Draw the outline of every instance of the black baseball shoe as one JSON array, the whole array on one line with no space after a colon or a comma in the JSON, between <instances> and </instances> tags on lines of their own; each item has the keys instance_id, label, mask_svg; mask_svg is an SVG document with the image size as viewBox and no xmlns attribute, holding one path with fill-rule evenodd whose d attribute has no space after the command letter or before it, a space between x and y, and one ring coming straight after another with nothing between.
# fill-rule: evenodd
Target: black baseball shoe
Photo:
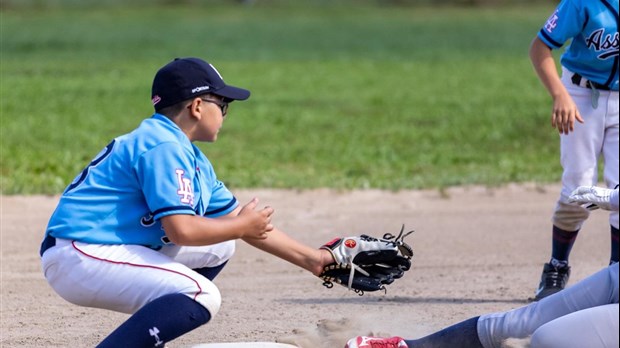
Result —
<instances>
[{"instance_id":1,"label":"black baseball shoe","mask_svg":"<svg viewBox=\"0 0 620 348\"><path fill-rule=\"evenodd\" d=\"M567 266L556 267L549 263L545 263L544 266L539 286L536 292L534 300L537 301L564 289L570 277L570 266L566 265Z\"/></svg>"}]
</instances>

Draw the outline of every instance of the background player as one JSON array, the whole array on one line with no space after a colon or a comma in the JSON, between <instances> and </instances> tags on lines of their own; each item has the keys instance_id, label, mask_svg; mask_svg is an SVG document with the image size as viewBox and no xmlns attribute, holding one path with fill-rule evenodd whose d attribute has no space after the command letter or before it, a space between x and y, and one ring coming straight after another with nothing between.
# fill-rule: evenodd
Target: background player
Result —
<instances>
[{"instance_id":1,"label":"background player","mask_svg":"<svg viewBox=\"0 0 620 348\"><path fill-rule=\"evenodd\" d=\"M544 265L539 286L534 299L541 299L564 288L570 276L569 256L579 230L589 215L588 210L580 206L568 203L568 196L578 186L597 184L597 162L602 154L604 161L603 173L606 186L611 188L618 184L619 175L618 70L619 43L618 30L618 0L563 0L534 39L530 48L530 58L537 74L553 99L551 123L560 133L562 176L562 189L552 217L552 249L550 261ZM610 263L619 261L618 211L610 213L611 239ZM559 76L551 50L560 48L568 40L572 41L561 57L562 77Z\"/></svg>"},{"instance_id":2,"label":"background player","mask_svg":"<svg viewBox=\"0 0 620 348\"><path fill-rule=\"evenodd\" d=\"M66 300L78 305L107 309L132 314L128 319L100 343L99 347L159 347L209 321L218 313L221 301L219 290L211 281L221 270L234 252L236 239L240 239L318 275L326 264L335 262L329 251L312 248L295 241L271 224L272 208L256 209L258 201L254 199L241 208L234 196L216 176L213 167L207 158L192 141L215 142L231 101L248 99L250 91L227 85L213 66L198 58L185 58L172 61L157 72L152 85L152 101L157 113L145 120L133 132L118 137L105 147L65 190L49 222L40 253L45 277L53 289Z\"/></svg>"},{"instance_id":3,"label":"background player","mask_svg":"<svg viewBox=\"0 0 620 348\"><path fill-rule=\"evenodd\" d=\"M446 328L423 338L406 340L400 337L385 338L361 336L350 339L344 348L439 348L448 347L471 348L500 348L505 340L511 338L527 338L531 336L530 347L594 348L619 347L619 290L618 263L614 263L563 291L556 293L536 302L510 311L477 316ZM569 197L570 204L595 204L601 208L618 211L618 188L614 189L587 187L579 187Z\"/></svg>"}]
</instances>

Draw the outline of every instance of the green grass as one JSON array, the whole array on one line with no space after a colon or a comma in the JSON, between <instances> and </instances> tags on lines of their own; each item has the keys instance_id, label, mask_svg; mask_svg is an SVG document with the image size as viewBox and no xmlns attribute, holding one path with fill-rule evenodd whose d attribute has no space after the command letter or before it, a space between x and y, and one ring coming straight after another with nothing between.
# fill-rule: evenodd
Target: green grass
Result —
<instances>
[{"instance_id":1,"label":"green grass","mask_svg":"<svg viewBox=\"0 0 620 348\"><path fill-rule=\"evenodd\" d=\"M470 184L495 185L521 181L554 182L559 180L558 137L549 124L550 99L535 76L527 55L529 43L550 12L552 7L494 8L451 8L351 6L220 6L208 7L202 5L43 9L5 9L1 14L0 116L1 134L0 174L3 194L57 193L114 137L131 130L152 113L150 87L155 70L176 56L199 56L215 64L228 83L250 89L253 94L249 101L234 103L216 144L200 144L211 160L220 178L233 188L273 187L278 188L378 188L387 189L428 188Z\"/></svg>"}]
</instances>

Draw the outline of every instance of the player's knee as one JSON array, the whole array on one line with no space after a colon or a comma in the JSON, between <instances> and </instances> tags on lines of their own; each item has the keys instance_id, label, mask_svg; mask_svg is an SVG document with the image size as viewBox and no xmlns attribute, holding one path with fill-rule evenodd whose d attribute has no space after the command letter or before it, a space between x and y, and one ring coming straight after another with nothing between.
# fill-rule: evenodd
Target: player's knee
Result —
<instances>
[{"instance_id":1,"label":"player's knee","mask_svg":"<svg viewBox=\"0 0 620 348\"><path fill-rule=\"evenodd\" d=\"M235 252L236 248L236 244L234 240L232 240L221 243L217 251L220 259L221 260L220 264L221 264L231 259Z\"/></svg>"},{"instance_id":2,"label":"player's knee","mask_svg":"<svg viewBox=\"0 0 620 348\"><path fill-rule=\"evenodd\" d=\"M215 267L225 263L227 261L234 255L235 249L235 241L231 240L211 245L199 246L183 246L185 247L174 246L170 247L166 245L160 252L170 257L175 261L184 265L192 269L198 269L206 267Z\"/></svg>"},{"instance_id":3,"label":"player's knee","mask_svg":"<svg viewBox=\"0 0 620 348\"><path fill-rule=\"evenodd\" d=\"M194 249L193 253L185 253L191 256L194 260L191 264L196 267L191 267L191 268L214 267L221 265L234 256L236 244L234 239L205 247L207 251L200 248Z\"/></svg>"},{"instance_id":4,"label":"player's knee","mask_svg":"<svg viewBox=\"0 0 620 348\"><path fill-rule=\"evenodd\" d=\"M195 300L208 310L212 318L219 312L221 305L222 300L220 291L212 282L205 278L199 282L199 284L201 291L195 296Z\"/></svg>"},{"instance_id":5,"label":"player's knee","mask_svg":"<svg viewBox=\"0 0 620 348\"><path fill-rule=\"evenodd\" d=\"M553 216L552 220L554 225L564 230L569 231L575 231L580 230L582 226L584 221L589 217L589 211L581 206L574 204L562 202L561 201L557 203Z\"/></svg>"}]
</instances>

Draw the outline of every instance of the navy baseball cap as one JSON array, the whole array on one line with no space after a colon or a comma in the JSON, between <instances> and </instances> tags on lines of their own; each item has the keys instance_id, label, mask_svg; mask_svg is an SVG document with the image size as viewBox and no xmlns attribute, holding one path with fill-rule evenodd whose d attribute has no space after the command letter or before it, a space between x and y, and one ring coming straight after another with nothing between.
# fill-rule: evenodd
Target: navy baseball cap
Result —
<instances>
[{"instance_id":1,"label":"navy baseball cap","mask_svg":"<svg viewBox=\"0 0 620 348\"><path fill-rule=\"evenodd\" d=\"M222 77L213 65L201 59L200 58L176 58L171 62L161 68L155 75L152 87L152 103L157 111L185 100L191 99L198 96L209 93L223 97L225 101L230 102L234 100L244 100L248 99L250 95L250 91L225 84Z\"/></svg>"}]
</instances>

